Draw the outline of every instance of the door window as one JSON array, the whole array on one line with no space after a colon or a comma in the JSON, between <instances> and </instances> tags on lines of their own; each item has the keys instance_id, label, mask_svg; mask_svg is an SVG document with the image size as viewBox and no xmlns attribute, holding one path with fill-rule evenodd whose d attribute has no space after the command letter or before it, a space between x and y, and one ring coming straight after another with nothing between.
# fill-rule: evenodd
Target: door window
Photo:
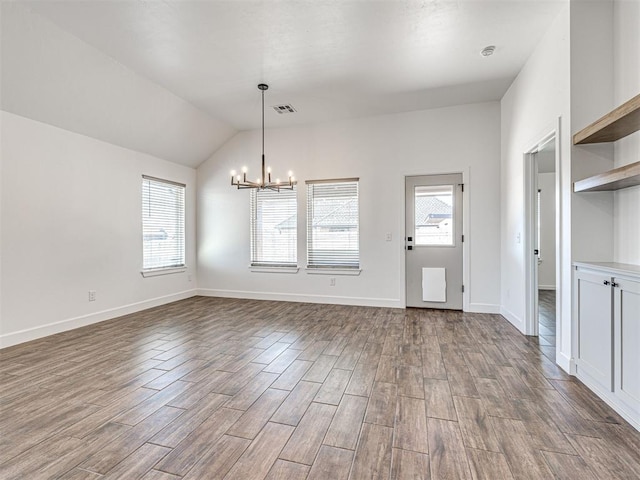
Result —
<instances>
[{"instance_id":1,"label":"door window","mask_svg":"<svg viewBox=\"0 0 640 480\"><path fill-rule=\"evenodd\" d=\"M418 246L454 246L454 221L453 214L454 190L453 185L437 185L435 186L415 186L414 191L414 223L415 227L414 244Z\"/></svg>"}]
</instances>

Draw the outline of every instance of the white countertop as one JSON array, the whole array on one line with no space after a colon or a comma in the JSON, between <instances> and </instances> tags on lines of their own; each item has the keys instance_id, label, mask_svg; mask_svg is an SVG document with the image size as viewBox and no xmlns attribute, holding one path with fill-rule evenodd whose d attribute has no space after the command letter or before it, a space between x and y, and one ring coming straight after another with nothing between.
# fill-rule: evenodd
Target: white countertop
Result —
<instances>
[{"instance_id":1,"label":"white countertop","mask_svg":"<svg viewBox=\"0 0 640 480\"><path fill-rule=\"evenodd\" d=\"M606 270L606 271L622 275L640 276L640 265L628 264L612 262L574 262L573 265L580 268L588 268L600 270Z\"/></svg>"}]
</instances>

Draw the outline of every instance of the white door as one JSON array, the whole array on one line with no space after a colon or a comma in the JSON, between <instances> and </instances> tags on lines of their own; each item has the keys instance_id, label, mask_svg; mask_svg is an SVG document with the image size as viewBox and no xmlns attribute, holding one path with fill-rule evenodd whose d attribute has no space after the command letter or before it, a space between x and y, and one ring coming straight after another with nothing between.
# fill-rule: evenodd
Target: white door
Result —
<instances>
[{"instance_id":1,"label":"white door","mask_svg":"<svg viewBox=\"0 0 640 480\"><path fill-rule=\"evenodd\" d=\"M613 323L612 300L611 277L604 273L576 270L574 284L574 306L578 323L577 342L576 371L579 377L586 374L608 391L613 391Z\"/></svg>"},{"instance_id":2,"label":"white door","mask_svg":"<svg viewBox=\"0 0 640 480\"><path fill-rule=\"evenodd\" d=\"M640 343L640 282L624 279L614 278L612 284L614 293L615 369L615 390L617 395L635 410L640 413L640 355L637 350Z\"/></svg>"},{"instance_id":3,"label":"white door","mask_svg":"<svg viewBox=\"0 0 640 480\"><path fill-rule=\"evenodd\" d=\"M533 324L534 328L533 335L539 336L539 267L541 262L540 253L541 224L540 221L540 196L541 192L539 188L538 179L539 170L538 159L538 153L534 153L532 159L533 179L533 186L532 190L533 196L531 200L533 205L533 217L532 221L533 227L533 250L527 254L534 255L533 264L533 277L532 281L533 287Z\"/></svg>"},{"instance_id":4,"label":"white door","mask_svg":"<svg viewBox=\"0 0 640 480\"><path fill-rule=\"evenodd\" d=\"M463 302L462 247L463 238L462 223L462 197L463 193L462 174L406 176L405 185L406 205L405 209L406 215L405 253L406 263L406 307L414 307L461 310Z\"/></svg>"}]
</instances>

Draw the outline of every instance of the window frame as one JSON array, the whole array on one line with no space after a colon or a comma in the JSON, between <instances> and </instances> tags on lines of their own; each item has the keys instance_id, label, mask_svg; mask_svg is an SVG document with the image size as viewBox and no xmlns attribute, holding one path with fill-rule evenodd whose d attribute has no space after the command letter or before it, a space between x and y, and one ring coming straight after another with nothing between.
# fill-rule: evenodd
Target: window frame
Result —
<instances>
[{"instance_id":1,"label":"window frame","mask_svg":"<svg viewBox=\"0 0 640 480\"><path fill-rule=\"evenodd\" d=\"M307 273L316 274L358 275L361 271L360 246L360 178L341 178L335 179L309 180L305 182L307 186L307 203L306 207L307 217L307 236L306 240L307 260L307 264L306 269ZM314 192L314 185L343 184L349 184L347 183L355 184L356 218L357 250L355 255L356 263L350 264L337 260L332 263L322 262L313 262L312 246L314 237L313 230L314 213L313 210L314 206L313 202L318 197L323 198ZM337 229L334 233L338 233Z\"/></svg>"},{"instance_id":2,"label":"window frame","mask_svg":"<svg viewBox=\"0 0 640 480\"><path fill-rule=\"evenodd\" d=\"M442 183L444 184L430 185L418 185L414 186L413 195L413 201L414 217L413 224L414 246L415 249L427 248L455 248L457 245L456 241L457 237L456 226L456 185L452 183ZM451 200L451 204L450 208L451 212L450 219L450 225L451 229L449 234L450 240L448 243L418 243L418 239L419 237L417 219L418 210L417 206L418 190L422 188L431 189L450 189L449 194ZM431 196L437 198L439 196L447 196L445 195L434 195L428 194L424 196Z\"/></svg>"},{"instance_id":3,"label":"window frame","mask_svg":"<svg viewBox=\"0 0 640 480\"><path fill-rule=\"evenodd\" d=\"M150 277L167 274L184 272L187 268L186 259L186 184L174 181L142 174L141 195L142 257L142 264L141 273L143 277ZM144 212L145 208L152 208L150 200L145 201L145 194L144 190L146 186L151 186L152 183L159 185L167 185L178 188L181 195L180 201L177 201L173 207L182 209L176 216L176 222L175 229L180 244L177 250L180 262L176 263L166 263L156 266L147 266L146 262L150 257L145 256L145 232L147 228L145 219L147 218Z\"/></svg>"}]
</instances>

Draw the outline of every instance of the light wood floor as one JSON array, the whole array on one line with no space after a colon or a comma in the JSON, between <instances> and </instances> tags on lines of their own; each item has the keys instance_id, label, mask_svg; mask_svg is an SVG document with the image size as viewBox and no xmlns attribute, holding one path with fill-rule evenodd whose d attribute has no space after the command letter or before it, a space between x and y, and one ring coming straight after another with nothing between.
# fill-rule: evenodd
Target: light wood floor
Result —
<instances>
[{"instance_id":1,"label":"light wood floor","mask_svg":"<svg viewBox=\"0 0 640 480\"><path fill-rule=\"evenodd\" d=\"M501 316L427 310L404 310L216 299L198 297L0 351L1 408L0 479L179 479L411 479L640 479L640 435L578 382L567 376L539 351L537 344L516 332Z\"/></svg>"}]
</instances>

